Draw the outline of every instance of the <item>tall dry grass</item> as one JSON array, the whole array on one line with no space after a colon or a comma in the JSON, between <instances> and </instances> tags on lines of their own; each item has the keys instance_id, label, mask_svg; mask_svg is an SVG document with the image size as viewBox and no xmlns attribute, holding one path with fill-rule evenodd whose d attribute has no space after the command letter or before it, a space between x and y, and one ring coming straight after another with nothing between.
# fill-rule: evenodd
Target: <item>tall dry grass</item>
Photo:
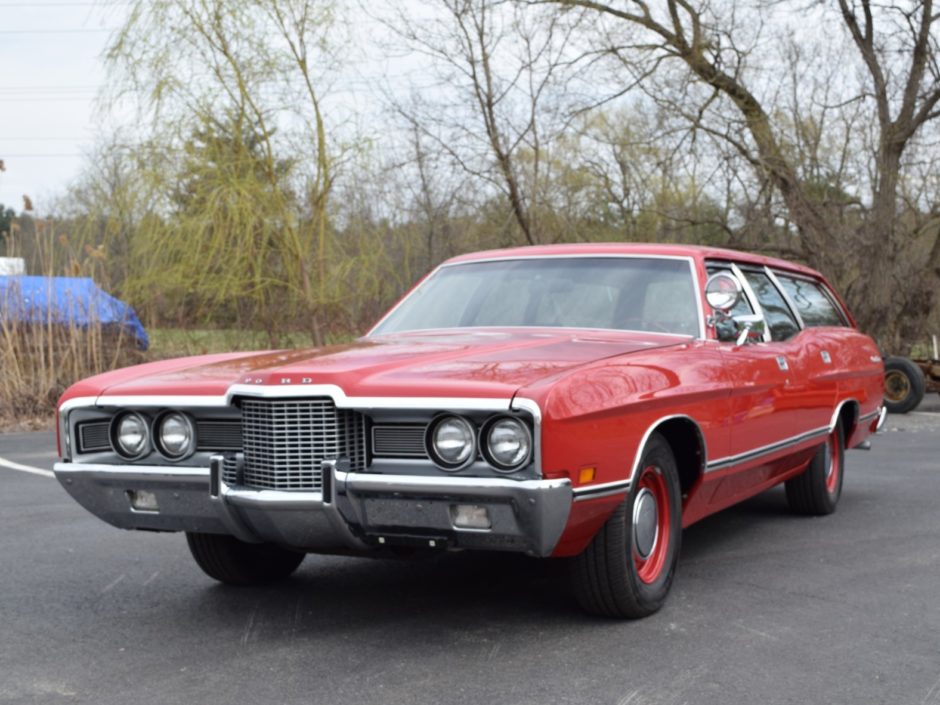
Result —
<instances>
[{"instance_id":1,"label":"tall dry grass","mask_svg":"<svg viewBox=\"0 0 940 705\"><path fill-rule=\"evenodd\" d=\"M99 325L84 327L66 325L50 320L43 323L20 323L0 317L0 427L36 427L50 424L56 401L65 389L77 380L118 367L143 361L143 353L137 350L133 339L120 331Z\"/></svg>"}]
</instances>

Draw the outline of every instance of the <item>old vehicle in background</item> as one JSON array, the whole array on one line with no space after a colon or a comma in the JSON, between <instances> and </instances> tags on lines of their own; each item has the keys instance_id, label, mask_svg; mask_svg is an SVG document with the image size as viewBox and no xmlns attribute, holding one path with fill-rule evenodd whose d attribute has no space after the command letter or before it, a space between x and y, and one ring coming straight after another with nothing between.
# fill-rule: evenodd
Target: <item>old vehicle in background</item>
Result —
<instances>
[{"instance_id":1,"label":"old vehicle in background","mask_svg":"<svg viewBox=\"0 0 940 705\"><path fill-rule=\"evenodd\" d=\"M185 532L193 558L206 574L227 584L256 584L289 576L308 552L381 556L400 549L513 551L541 557L570 558L575 596L590 612L617 617L643 617L662 606L674 578L683 527L782 482L794 512L819 516L834 512L842 491L846 449L864 445L883 420L883 362L873 341L859 332L841 300L816 271L786 262L722 249L632 244L527 247L471 254L449 260L428 275L362 338L348 345L317 349L210 355L141 365L81 381L64 393L58 408L61 460L55 474L73 498L102 519L121 528Z\"/></svg>"},{"instance_id":2,"label":"old vehicle in background","mask_svg":"<svg viewBox=\"0 0 940 705\"><path fill-rule=\"evenodd\" d=\"M938 352L937 339L933 337L933 358L910 358L894 356L885 358L885 406L889 412L902 414L913 410L922 402L925 393L940 393L940 356Z\"/></svg>"}]
</instances>

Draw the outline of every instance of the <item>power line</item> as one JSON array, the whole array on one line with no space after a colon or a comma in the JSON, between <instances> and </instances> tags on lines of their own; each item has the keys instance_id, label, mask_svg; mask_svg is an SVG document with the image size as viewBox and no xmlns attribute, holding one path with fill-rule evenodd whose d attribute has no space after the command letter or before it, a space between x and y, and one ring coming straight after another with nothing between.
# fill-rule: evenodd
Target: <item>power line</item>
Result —
<instances>
[{"instance_id":1,"label":"power line","mask_svg":"<svg viewBox=\"0 0 940 705\"><path fill-rule=\"evenodd\" d=\"M0 30L0 35L44 34L82 34L93 33L114 32L119 28L82 28L80 29L26 29Z\"/></svg>"},{"instance_id":2,"label":"power line","mask_svg":"<svg viewBox=\"0 0 940 705\"><path fill-rule=\"evenodd\" d=\"M87 156L82 153L66 153L31 153L8 154L0 153L0 158L5 160L17 158L50 158L73 157L80 157Z\"/></svg>"},{"instance_id":3,"label":"power line","mask_svg":"<svg viewBox=\"0 0 940 705\"><path fill-rule=\"evenodd\" d=\"M100 0L96 2L92 1L66 2L0 2L0 8L5 8L26 7L30 8L45 7L99 7L103 9L116 6L127 6L132 4L131 0L119 2L112 0L105 2Z\"/></svg>"},{"instance_id":4,"label":"power line","mask_svg":"<svg viewBox=\"0 0 940 705\"><path fill-rule=\"evenodd\" d=\"M0 102L28 103L37 102L65 102L76 101L91 102L95 97L90 95L88 96L41 97L0 97Z\"/></svg>"},{"instance_id":5,"label":"power line","mask_svg":"<svg viewBox=\"0 0 940 705\"><path fill-rule=\"evenodd\" d=\"M101 88L101 85L92 85L58 85L42 86L34 85L12 86L0 86L0 93L7 93L11 92L15 93L24 92L54 92L95 91Z\"/></svg>"},{"instance_id":6,"label":"power line","mask_svg":"<svg viewBox=\"0 0 940 705\"><path fill-rule=\"evenodd\" d=\"M0 136L0 142L88 142L93 141L93 138L85 137L77 137L73 138L69 137L6 137Z\"/></svg>"}]
</instances>

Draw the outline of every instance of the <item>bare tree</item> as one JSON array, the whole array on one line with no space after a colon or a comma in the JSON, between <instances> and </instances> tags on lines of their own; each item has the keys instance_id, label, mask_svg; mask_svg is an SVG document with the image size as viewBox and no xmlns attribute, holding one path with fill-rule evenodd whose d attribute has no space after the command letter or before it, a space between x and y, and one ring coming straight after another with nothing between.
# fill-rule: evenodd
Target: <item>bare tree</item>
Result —
<instances>
[{"instance_id":1,"label":"bare tree","mask_svg":"<svg viewBox=\"0 0 940 705\"><path fill-rule=\"evenodd\" d=\"M494 185L504 195L523 240L530 245L554 239L539 223L540 189L543 180L546 154L554 140L566 129L571 113L568 104L575 94L569 92L580 58L571 54L570 40L578 24L577 16L530 16L521 8L496 0L437 0L438 15L429 22L420 23L402 11L391 25L395 32L419 52L433 60L443 85L453 89L450 94L438 86L442 99L424 103L430 110L419 112L399 107L400 111L408 114L411 122L467 172Z\"/></svg>"},{"instance_id":2,"label":"bare tree","mask_svg":"<svg viewBox=\"0 0 940 705\"><path fill-rule=\"evenodd\" d=\"M695 127L730 145L780 197L796 233L794 248L806 261L833 276L845 289L862 326L888 348L899 348L910 341L898 321L905 318L907 331L918 329L936 304L934 292L940 272L940 242L935 225L928 236L932 246L913 277L907 258L911 257L912 232L899 218L899 192L907 151L924 127L940 114L940 54L937 47L938 19L931 0L876 5L867 0L839 0L835 10L809 2L800 11L830 20L836 14L868 76L851 100L874 104L874 133L870 179L855 185L866 195L837 202L820 197L808 173L801 168L807 154L793 151L792 136L780 122L780 89L766 90L772 82L755 70L768 30L762 22L777 20L782 8L772 3L766 13L759 8L747 26L740 16L747 13L735 3L716 4L674 0L654 4L639 0L615 4L594 0L543 0L565 9L588 10L611 26L627 29L627 39L607 42L607 51L624 65L633 65L633 77L641 84L679 64L684 67L691 89L686 95L696 99L682 108ZM856 62L849 61L839 68L841 80L852 85ZM854 218L844 218L846 208L854 208ZM826 126L816 125L820 137Z\"/></svg>"}]
</instances>

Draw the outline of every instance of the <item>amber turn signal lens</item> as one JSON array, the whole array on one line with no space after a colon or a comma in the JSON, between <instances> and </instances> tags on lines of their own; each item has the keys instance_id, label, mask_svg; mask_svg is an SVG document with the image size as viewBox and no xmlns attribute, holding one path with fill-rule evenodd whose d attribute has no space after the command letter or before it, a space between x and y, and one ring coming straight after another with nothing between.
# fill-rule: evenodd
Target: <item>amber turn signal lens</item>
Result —
<instances>
[{"instance_id":1,"label":"amber turn signal lens","mask_svg":"<svg viewBox=\"0 0 940 705\"><path fill-rule=\"evenodd\" d=\"M596 476L596 468L592 467L588 467L586 468L582 468L579 473L579 483L582 484L589 483L594 481Z\"/></svg>"}]
</instances>

